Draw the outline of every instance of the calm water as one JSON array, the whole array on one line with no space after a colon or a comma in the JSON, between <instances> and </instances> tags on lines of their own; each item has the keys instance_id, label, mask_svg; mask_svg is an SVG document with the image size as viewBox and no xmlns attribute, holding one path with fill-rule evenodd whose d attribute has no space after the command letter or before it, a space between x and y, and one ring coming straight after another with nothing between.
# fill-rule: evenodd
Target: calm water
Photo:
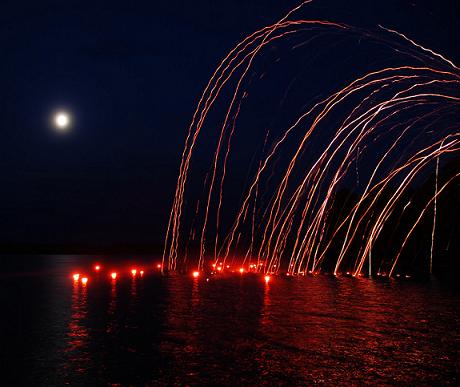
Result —
<instances>
[{"instance_id":1,"label":"calm water","mask_svg":"<svg viewBox=\"0 0 460 387\"><path fill-rule=\"evenodd\" d=\"M104 273L99 278L91 277L86 287L74 285L69 276L75 268L91 264L95 259L85 256L2 256L4 270L0 275L2 313L0 358L4 385L206 385L247 385L376 384L459 385L460 333L460 298L458 293L434 281L428 283L394 282L322 276L295 279L277 278L266 284L259 278L250 276L195 280L189 277L177 276L166 278L148 273L134 281L126 274L113 284ZM122 263L105 259L105 265L114 267Z\"/></svg>"}]
</instances>

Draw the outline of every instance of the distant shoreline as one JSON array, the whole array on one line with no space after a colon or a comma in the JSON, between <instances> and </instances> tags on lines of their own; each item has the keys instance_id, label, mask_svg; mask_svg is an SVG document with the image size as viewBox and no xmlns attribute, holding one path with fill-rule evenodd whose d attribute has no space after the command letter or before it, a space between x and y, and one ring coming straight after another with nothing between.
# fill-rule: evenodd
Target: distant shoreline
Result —
<instances>
[{"instance_id":1,"label":"distant shoreline","mask_svg":"<svg viewBox=\"0 0 460 387\"><path fill-rule=\"evenodd\" d=\"M156 245L102 245L98 246L90 245L83 246L65 245L0 245L0 254L123 254L127 253L148 254L162 254L162 246Z\"/></svg>"}]
</instances>

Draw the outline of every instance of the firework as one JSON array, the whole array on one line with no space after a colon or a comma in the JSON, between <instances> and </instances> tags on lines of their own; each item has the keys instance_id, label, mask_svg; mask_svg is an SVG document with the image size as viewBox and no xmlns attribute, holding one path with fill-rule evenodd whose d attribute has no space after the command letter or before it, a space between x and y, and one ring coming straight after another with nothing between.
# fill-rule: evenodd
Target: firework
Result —
<instances>
[{"instance_id":1,"label":"firework","mask_svg":"<svg viewBox=\"0 0 460 387\"><path fill-rule=\"evenodd\" d=\"M186 138L173 202L166 234L162 268L173 270L184 267L190 246L196 245L196 273L237 260L242 267L240 271L259 271L267 275L284 270L290 275L319 272L327 265L336 275L346 267L353 276L360 276L367 261L368 273L385 271L391 276L411 235L429 208L434 208L430 255L430 273L432 266L438 196L457 178L458 173L439 186L440 160L459 153L460 133L452 117L458 117L460 70L452 61L396 31L380 26L374 31L363 30L340 22L294 18L311 1L305 1L277 22L253 33L234 47L219 65L206 86L194 113ZM249 82L259 57L274 44L281 44L308 51L308 46L316 37L331 33L364 39L377 47L383 46L403 63L373 69L347 81L327 97L311 101L300 115L291 119L292 125L266 131L255 151L256 168L250 169L247 185L241 189L239 208L227 205L225 191L230 160L242 110L248 95ZM225 106L222 120L218 125L216 145L203 185L203 195L194 202L186 200L192 165L192 157L210 114L223 99ZM412 188L434 165L436 173L434 193L420 206L415 209L410 198ZM389 256L375 258L373 252L390 228L397 228L399 237L394 239ZM351 181L351 175L356 177L353 200L341 200L339 191ZM183 214L193 207L193 221ZM275 164L280 159L285 160L280 167Z\"/></svg>"}]
</instances>

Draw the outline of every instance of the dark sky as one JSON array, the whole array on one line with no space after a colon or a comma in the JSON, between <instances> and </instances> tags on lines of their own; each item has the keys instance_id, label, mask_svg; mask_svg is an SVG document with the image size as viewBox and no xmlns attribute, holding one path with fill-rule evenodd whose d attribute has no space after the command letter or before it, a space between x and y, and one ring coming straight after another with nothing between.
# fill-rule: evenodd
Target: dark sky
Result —
<instances>
[{"instance_id":1,"label":"dark sky","mask_svg":"<svg viewBox=\"0 0 460 387\"><path fill-rule=\"evenodd\" d=\"M279 19L299 1L217 1L205 0L164 2L150 1L97 2L66 1L7 1L0 4L0 44L2 55L0 66L0 121L2 137L0 144L0 245L66 244L72 246L161 244L171 203L185 133L201 91L218 62L232 46L254 30ZM458 24L459 6L456 1L319 1L303 12L304 17L321 16L331 20L344 21L365 27L380 23L405 33L419 42L460 63ZM51 114L58 108L65 108L73 114L75 120L71 133L58 135L49 124Z\"/></svg>"}]
</instances>

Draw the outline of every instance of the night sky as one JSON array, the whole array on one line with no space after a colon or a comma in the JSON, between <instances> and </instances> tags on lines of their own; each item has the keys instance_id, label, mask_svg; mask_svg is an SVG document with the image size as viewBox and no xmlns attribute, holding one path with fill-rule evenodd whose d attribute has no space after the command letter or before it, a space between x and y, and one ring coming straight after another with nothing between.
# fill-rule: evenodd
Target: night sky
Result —
<instances>
[{"instance_id":1,"label":"night sky","mask_svg":"<svg viewBox=\"0 0 460 387\"><path fill-rule=\"evenodd\" d=\"M46 246L90 247L137 246L160 246L163 240L186 131L201 92L218 62L238 42L254 30L279 19L299 1L235 1L219 2L207 0L164 2L147 1L123 2L39 1L23 2L6 0L0 7L0 44L3 56L0 65L0 122L2 134L0 145L0 176L2 180L0 195L0 247L6 248ZM301 15L345 22L364 27L381 24L398 30L459 63L460 36L457 25L460 5L457 1L348 1L319 1L306 8ZM68 110L75 117L71 131L65 134L56 133L49 121L54 111L61 108Z\"/></svg>"}]
</instances>

